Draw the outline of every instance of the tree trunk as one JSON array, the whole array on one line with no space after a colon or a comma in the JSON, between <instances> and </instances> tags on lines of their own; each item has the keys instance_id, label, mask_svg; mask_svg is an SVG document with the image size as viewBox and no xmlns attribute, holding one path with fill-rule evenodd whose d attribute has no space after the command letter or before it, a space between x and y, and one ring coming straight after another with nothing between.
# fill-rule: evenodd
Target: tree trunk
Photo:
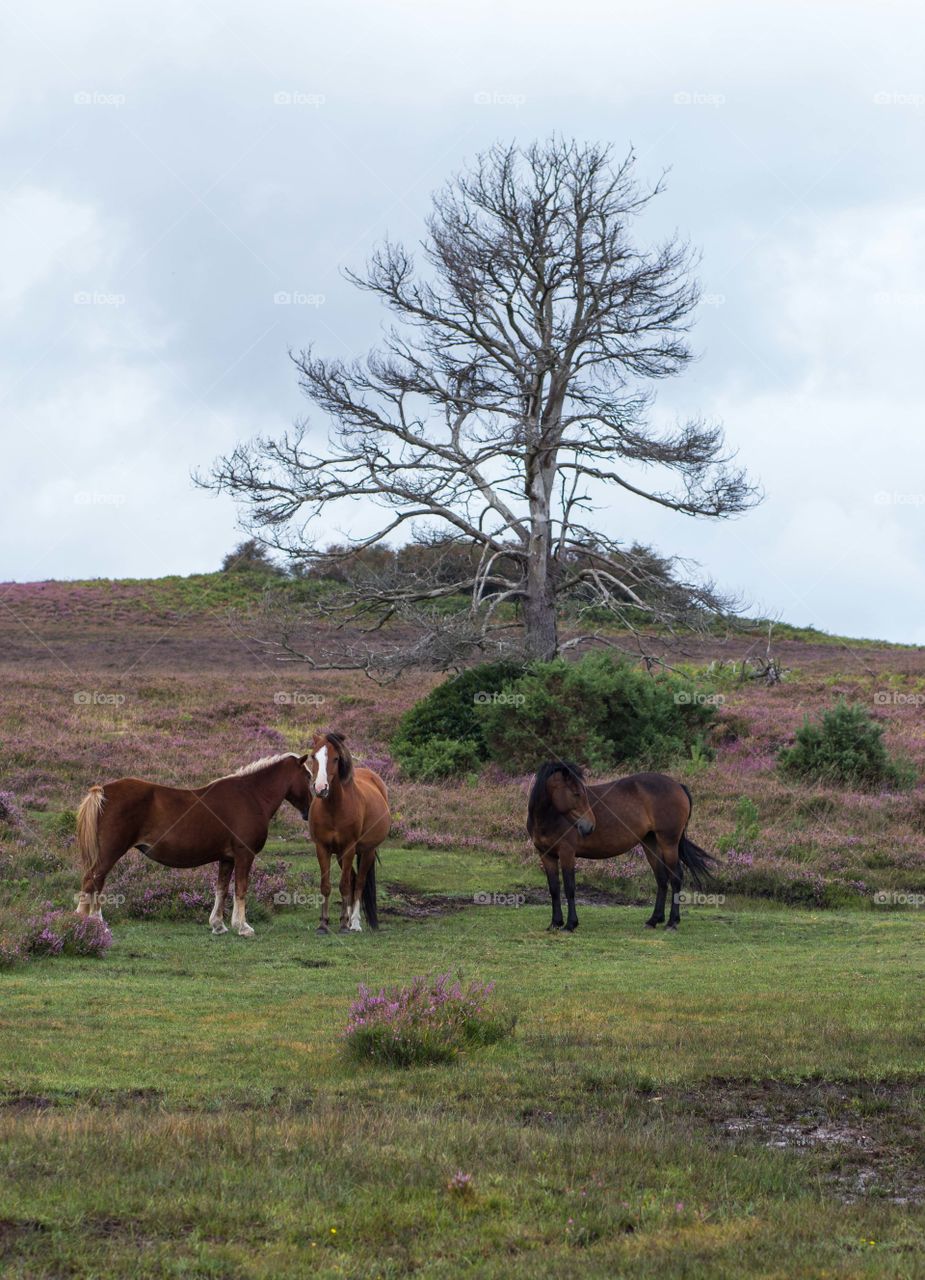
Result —
<instances>
[{"instance_id":1,"label":"tree trunk","mask_svg":"<svg viewBox=\"0 0 925 1280\"><path fill-rule=\"evenodd\" d=\"M526 594L524 602L525 647L531 658L545 661L554 658L558 651L557 619L555 594L552 580L550 498L555 469L547 463L546 467L536 466L529 479L528 492L530 507L530 536L526 576Z\"/></svg>"}]
</instances>

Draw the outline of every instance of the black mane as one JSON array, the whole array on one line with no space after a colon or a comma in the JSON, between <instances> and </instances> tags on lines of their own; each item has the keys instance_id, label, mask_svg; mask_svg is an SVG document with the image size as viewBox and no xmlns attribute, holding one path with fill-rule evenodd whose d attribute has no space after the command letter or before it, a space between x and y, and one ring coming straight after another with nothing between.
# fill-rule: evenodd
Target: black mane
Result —
<instances>
[{"instance_id":1,"label":"black mane","mask_svg":"<svg viewBox=\"0 0 925 1280\"><path fill-rule=\"evenodd\" d=\"M562 773L579 786L584 787L583 771L574 763L562 760L555 760L544 763L537 771L528 801L527 822L528 833L532 833L536 828L537 823L545 817L550 807L547 789L548 780L558 773Z\"/></svg>"},{"instance_id":2,"label":"black mane","mask_svg":"<svg viewBox=\"0 0 925 1280\"><path fill-rule=\"evenodd\" d=\"M338 767L338 774L341 782L349 782L353 775L353 761L351 752L346 745L344 735L336 731L328 730L325 735L335 746L339 754Z\"/></svg>"}]
</instances>

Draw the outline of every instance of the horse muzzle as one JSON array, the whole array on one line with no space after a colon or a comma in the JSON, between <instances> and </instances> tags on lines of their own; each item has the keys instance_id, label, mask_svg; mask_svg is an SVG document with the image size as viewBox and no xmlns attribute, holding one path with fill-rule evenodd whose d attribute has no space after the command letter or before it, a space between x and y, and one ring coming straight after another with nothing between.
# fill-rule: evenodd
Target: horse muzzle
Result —
<instances>
[{"instance_id":1,"label":"horse muzzle","mask_svg":"<svg viewBox=\"0 0 925 1280\"><path fill-rule=\"evenodd\" d=\"M578 831L581 836L586 837L590 835L594 829L594 823L590 820L585 818L577 819L576 826Z\"/></svg>"}]
</instances>

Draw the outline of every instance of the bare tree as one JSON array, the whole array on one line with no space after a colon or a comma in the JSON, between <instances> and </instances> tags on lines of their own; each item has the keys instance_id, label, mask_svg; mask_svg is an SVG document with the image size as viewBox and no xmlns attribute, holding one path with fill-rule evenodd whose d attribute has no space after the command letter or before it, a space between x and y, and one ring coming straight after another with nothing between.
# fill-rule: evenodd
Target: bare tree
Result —
<instances>
[{"instance_id":1,"label":"bare tree","mask_svg":"<svg viewBox=\"0 0 925 1280\"><path fill-rule=\"evenodd\" d=\"M386 241L352 283L381 297L397 319L379 348L355 363L324 359L309 349L294 357L304 393L331 422L328 449L318 451L304 423L280 438L259 438L219 461L203 484L245 500L251 528L267 543L304 561L331 557L317 542L322 517L344 499L384 511L380 525L337 555L354 554L408 528L421 540L459 541L473 553L456 558L459 572L434 578L429 560L420 574L360 575L342 603L381 621L462 593L467 598L465 633L474 645L489 645L514 614L522 625L520 648L530 657L548 658L558 652L557 604L570 599L586 610L604 607L620 620L672 625L708 613L720 604L711 587L683 582L649 551L607 535L593 525L595 507L627 492L694 517L723 518L742 512L756 501L755 490L726 454L721 429L695 419L661 434L646 421L655 382L681 372L692 356L685 338L698 297L690 249L675 238L649 250L636 247L631 225L662 187L642 188L633 174L633 154L614 167L609 148L555 139L525 148L496 146L434 196L422 253L429 270L420 275L404 246ZM660 479L643 483L650 468Z\"/></svg>"}]
</instances>

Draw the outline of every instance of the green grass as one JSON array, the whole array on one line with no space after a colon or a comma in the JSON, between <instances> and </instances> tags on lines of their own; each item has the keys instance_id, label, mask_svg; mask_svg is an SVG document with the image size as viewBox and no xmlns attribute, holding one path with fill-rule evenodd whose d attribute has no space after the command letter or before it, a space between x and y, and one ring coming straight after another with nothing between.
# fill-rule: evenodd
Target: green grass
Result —
<instances>
[{"instance_id":1,"label":"green grass","mask_svg":"<svg viewBox=\"0 0 925 1280\"><path fill-rule=\"evenodd\" d=\"M573 1276L910 1276L922 1274L923 1209L889 1198L922 1158L924 922L914 913L805 912L727 905L687 909L679 935L645 931L639 908L584 907L576 936L546 934L546 907L474 907L416 921L387 915L379 935L317 938L315 909L287 911L261 926L256 939L213 938L203 925L116 922L114 948L103 961L48 960L0 974L0 1271L8 1276ZM465 976L496 980L498 1003L519 1019L513 1038L444 1066L399 1070L348 1063L338 1037L358 981L379 985L458 966ZM756 1092L770 1112L792 1095L804 1109L818 1081L840 1082L821 1105L880 1136L873 1156L846 1146L776 1149L754 1135L731 1138L722 1125ZM386 849L381 880L463 898L540 883L539 872L470 853ZM862 1158L877 1169L862 1198L846 1203L851 1171ZM457 1169L473 1175L470 1194L448 1188Z\"/></svg>"}]
</instances>

